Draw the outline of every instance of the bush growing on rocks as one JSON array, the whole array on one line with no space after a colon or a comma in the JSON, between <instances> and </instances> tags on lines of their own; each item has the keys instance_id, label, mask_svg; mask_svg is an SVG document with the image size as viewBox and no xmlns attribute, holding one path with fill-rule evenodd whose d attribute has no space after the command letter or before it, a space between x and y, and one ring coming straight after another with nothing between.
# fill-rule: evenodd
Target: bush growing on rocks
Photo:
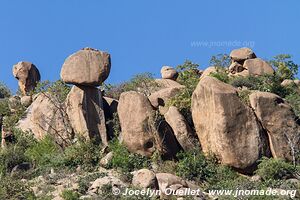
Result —
<instances>
[{"instance_id":1,"label":"bush growing on rocks","mask_svg":"<svg viewBox=\"0 0 300 200\"><path fill-rule=\"evenodd\" d=\"M9 88L4 84L0 82L0 99L3 98L7 98L11 96L11 92Z\"/></svg>"}]
</instances>

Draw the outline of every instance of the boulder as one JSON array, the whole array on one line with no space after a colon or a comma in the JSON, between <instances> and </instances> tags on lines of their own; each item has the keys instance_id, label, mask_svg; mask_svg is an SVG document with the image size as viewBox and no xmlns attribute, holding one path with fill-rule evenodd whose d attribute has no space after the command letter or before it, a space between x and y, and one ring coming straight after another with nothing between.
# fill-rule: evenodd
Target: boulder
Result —
<instances>
[{"instance_id":1,"label":"boulder","mask_svg":"<svg viewBox=\"0 0 300 200\"><path fill-rule=\"evenodd\" d=\"M69 117L70 122L75 132L75 133L83 135L87 139L92 139L98 142L101 140L104 145L108 144L107 134L105 122L105 118L103 106L103 100L101 91L98 88L85 86L73 86L67 97L66 102L66 112Z\"/></svg>"},{"instance_id":2,"label":"boulder","mask_svg":"<svg viewBox=\"0 0 300 200\"><path fill-rule=\"evenodd\" d=\"M21 97L21 101L20 99L22 105L26 107L30 106L30 105L32 102L32 96L25 96Z\"/></svg>"},{"instance_id":3,"label":"boulder","mask_svg":"<svg viewBox=\"0 0 300 200\"><path fill-rule=\"evenodd\" d=\"M199 83L192 96L192 105L191 107L193 120L197 134L201 144L203 152L207 154L211 153L217 156L223 164L228 165L246 172L251 171L257 160L267 153L267 147L265 135L263 130L256 118L253 111L247 106L242 103L237 94L237 89L212 77L204 77Z\"/></svg>"},{"instance_id":4,"label":"boulder","mask_svg":"<svg viewBox=\"0 0 300 200\"><path fill-rule=\"evenodd\" d=\"M175 81L176 80L178 76L178 72L173 68L169 66L163 66L161 70L161 73L162 79L170 79Z\"/></svg>"},{"instance_id":5,"label":"boulder","mask_svg":"<svg viewBox=\"0 0 300 200\"><path fill-rule=\"evenodd\" d=\"M201 79L205 77L211 75L209 74L217 72L217 68L215 66L211 66L207 68L203 71L203 72L200 78Z\"/></svg>"},{"instance_id":6,"label":"boulder","mask_svg":"<svg viewBox=\"0 0 300 200\"><path fill-rule=\"evenodd\" d=\"M158 185L155 173L148 169L141 169L135 172L134 173L132 181L132 185L139 188L145 188L143 189L149 188L154 189L158 189Z\"/></svg>"},{"instance_id":7,"label":"boulder","mask_svg":"<svg viewBox=\"0 0 300 200\"><path fill-rule=\"evenodd\" d=\"M270 64L269 64L265 61L259 58L255 58L253 59L249 59L245 61L243 67L248 70L249 75L255 75L274 74L274 70Z\"/></svg>"},{"instance_id":8,"label":"boulder","mask_svg":"<svg viewBox=\"0 0 300 200\"><path fill-rule=\"evenodd\" d=\"M153 93L148 97L150 102L153 107L158 108L160 106L165 106L165 105L167 102L169 100L177 94L178 94L183 87L168 87L170 88L165 88Z\"/></svg>"},{"instance_id":9,"label":"boulder","mask_svg":"<svg viewBox=\"0 0 300 200\"><path fill-rule=\"evenodd\" d=\"M35 65L29 62L20 62L13 66L13 74L16 79L18 79L18 84L22 94L25 95L29 94L30 92L34 90L37 84L40 80L40 75L39 71Z\"/></svg>"},{"instance_id":10,"label":"boulder","mask_svg":"<svg viewBox=\"0 0 300 200\"><path fill-rule=\"evenodd\" d=\"M299 86L300 85L300 81L298 80L296 80L286 79L282 81L281 86L286 87L296 85L294 86Z\"/></svg>"},{"instance_id":11,"label":"boulder","mask_svg":"<svg viewBox=\"0 0 300 200\"><path fill-rule=\"evenodd\" d=\"M66 59L62 67L61 72L61 79L66 83L82 85L89 86L99 86L106 80L109 75L111 66L110 54L95 49L89 48L85 48L73 54Z\"/></svg>"},{"instance_id":12,"label":"boulder","mask_svg":"<svg viewBox=\"0 0 300 200\"><path fill-rule=\"evenodd\" d=\"M20 108L21 102L21 98L18 96L17 95L10 97L8 100L8 104L10 111L14 113L15 112Z\"/></svg>"},{"instance_id":13,"label":"boulder","mask_svg":"<svg viewBox=\"0 0 300 200\"><path fill-rule=\"evenodd\" d=\"M194 135L193 131L185 119L175 106L171 106L165 114L164 116L166 121L171 127L177 140L183 149L184 150L190 150L195 148L194 140L195 140L193 136Z\"/></svg>"},{"instance_id":14,"label":"boulder","mask_svg":"<svg viewBox=\"0 0 300 200\"><path fill-rule=\"evenodd\" d=\"M254 52L249 48L245 47L237 49L236 49L232 51L231 50L230 56L233 62L234 61L235 61L241 64L243 64L243 60L244 61L248 59L256 58L256 56Z\"/></svg>"},{"instance_id":15,"label":"boulder","mask_svg":"<svg viewBox=\"0 0 300 200\"><path fill-rule=\"evenodd\" d=\"M300 150L300 123L298 118L294 113L290 105L283 100L282 98L275 94L266 92L255 92L250 95L250 103L262 125L267 131L269 137L269 141L271 150L273 157L285 159L291 161L293 160L292 149L296 150Z\"/></svg>"},{"instance_id":16,"label":"boulder","mask_svg":"<svg viewBox=\"0 0 300 200\"><path fill-rule=\"evenodd\" d=\"M65 113L65 107L55 100L50 94L46 93L40 93L32 103L26 110L25 117L20 120L17 124L17 128L19 128L25 132L31 132L37 139L41 139L48 134L52 135L57 138L57 142L63 146L67 143L72 139L72 134L73 132L71 126Z\"/></svg>"},{"instance_id":17,"label":"boulder","mask_svg":"<svg viewBox=\"0 0 300 200\"><path fill-rule=\"evenodd\" d=\"M150 157L154 153L155 149L160 151L167 156L174 156L177 152L179 150L171 128L167 126L164 122L161 122L157 128L155 124L155 113L148 98L142 94L134 91L130 91L122 93L119 100L118 109L118 115L120 120L122 141L129 151Z\"/></svg>"},{"instance_id":18,"label":"boulder","mask_svg":"<svg viewBox=\"0 0 300 200\"><path fill-rule=\"evenodd\" d=\"M113 157L113 152L110 152L104 156L100 161L100 166L107 167L112 159Z\"/></svg>"}]
</instances>

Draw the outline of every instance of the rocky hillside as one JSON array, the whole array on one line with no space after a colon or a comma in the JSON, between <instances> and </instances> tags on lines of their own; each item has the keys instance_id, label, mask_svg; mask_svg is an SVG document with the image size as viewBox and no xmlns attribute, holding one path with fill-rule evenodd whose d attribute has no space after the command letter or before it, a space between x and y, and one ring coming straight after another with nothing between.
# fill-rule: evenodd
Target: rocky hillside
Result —
<instances>
[{"instance_id":1,"label":"rocky hillside","mask_svg":"<svg viewBox=\"0 0 300 200\"><path fill-rule=\"evenodd\" d=\"M161 79L155 79L148 73L137 75L128 81L117 85L104 84L111 71L111 61L109 53L90 48L85 48L67 57L61 68L61 80L51 83L47 81L42 82L38 67L29 62L20 62L13 66L13 76L18 80L19 90L17 95L12 96L8 88L1 84L0 89L0 116L1 138L0 165L0 199L156 199L261 199L254 195L213 195L210 190L249 190L253 189L262 190L273 189L276 194L262 197L264 199L279 199L300 198L300 81L296 79L298 68L289 55L279 55L268 61L261 60L250 48L234 49L229 56L225 54L211 57L211 66L203 70L198 70L198 65L189 61L176 67L165 66L161 67ZM124 195L128 190L160 190L156 195L144 194ZM189 195L183 194L188 190L197 190L197 194ZM280 192L290 190L290 193Z\"/></svg>"}]
</instances>

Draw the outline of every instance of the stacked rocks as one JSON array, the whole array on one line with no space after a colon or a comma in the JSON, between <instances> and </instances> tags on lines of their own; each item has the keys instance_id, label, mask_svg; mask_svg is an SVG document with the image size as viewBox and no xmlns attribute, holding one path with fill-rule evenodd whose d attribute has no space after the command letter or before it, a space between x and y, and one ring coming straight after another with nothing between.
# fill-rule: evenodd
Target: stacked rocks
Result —
<instances>
[{"instance_id":1,"label":"stacked rocks","mask_svg":"<svg viewBox=\"0 0 300 200\"><path fill-rule=\"evenodd\" d=\"M86 139L94 139L97 141L101 140L104 145L108 144L107 133L105 123L105 118L103 106L103 99L101 91L97 87L101 85L106 80L109 75L111 66L110 54L91 48L85 48L68 57L63 64L61 71L61 78L65 83L74 84L66 100L67 114L75 133L83 135Z\"/></svg>"},{"instance_id":2,"label":"stacked rocks","mask_svg":"<svg viewBox=\"0 0 300 200\"><path fill-rule=\"evenodd\" d=\"M256 57L255 53L249 48L245 48L236 49L231 52L230 55L232 63L229 67L229 70L230 74L236 76L236 75L241 76L257 75L272 74L274 73L272 66L265 61L261 59Z\"/></svg>"}]
</instances>

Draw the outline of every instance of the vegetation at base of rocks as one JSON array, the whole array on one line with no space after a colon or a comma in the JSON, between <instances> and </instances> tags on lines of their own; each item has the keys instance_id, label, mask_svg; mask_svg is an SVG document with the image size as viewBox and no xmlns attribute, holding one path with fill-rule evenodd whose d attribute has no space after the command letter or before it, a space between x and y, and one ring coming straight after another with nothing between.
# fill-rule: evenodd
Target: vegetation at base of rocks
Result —
<instances>
[{"instance_id":1,"label":"vegetation at base of rocks","mask_svg":"<svg viewBox=\"0 0 300 200\"><path fill-rule=\"evenodd\" d=\"M256 174L260 176L263 180L267 181L274 180L279 180L283 179L292 178L297 171L297 168L290 163L288 163L281 159L267 158L262 158L259 165L258 166L258 170L257 168Z\"/></svg>"},{"instance_id":2,"label":"vegetation at base of rocks","mask_svg":"<svg viewBox=\"0 0 300 200\"><path fill-rule=\"evenodd\" d=\"M71 190L67 190L67 189L63 191L61 195L61 197L65 200L78 200L80 196L78 193Z\"/></svg>"},{"instance_id":3,"label":"vegetation at base of rocks","mask_svg":"<svg viewBox=\"0 0 300 200\"><path fill-rule=\"evenodd\" d=\"M156 83L154 77L153 79L153 74L145 72L147 73L144 73L138 74L132 77L129 81L119 84L114 85L110 84L104 84L101 89L105 91L104 92L105 96L116 99L120 99L119 98L122 92L131 91L136 91L148 96L154 91L156 91L159 87L160 86Z\"/></svg>"},{"instance_id":4,"label":"vegetation at base of rocks","mask_svg":"<svg viewBox=\"0 0 300 200\"><path fill-rule=\"evenodd\" d=\"M29 185L25 182L18 179L15 179L8 176L4 177L0 177L0 186L1 184L0 191L0 199L13 199L17 200L21 199L32 200L36 199L34 194Z\"/></svg>"},{"instance_id":5,"label":"vegetation at base of rocks","mask_svg":"<svg viewBox=\"0 0 300 200\"><path fill-rule=\"evenodd\" d=\"M216 67L216 72L214 72L210 73L210 76L215 78L225 83L229 83L230 79L226 70L226 68L220 67Z\"/></svg>"},{"instance_id":6,"label":"vegetation at base of rocks","mask_svg":"<svg viewBox=\"0 0 300 200\"><path fill-rule=\"evenodd\" d=\"M244 90L238 91L238 95L241 101L246 105L250 105L250 101L249 97L253 92L253 91L246 89Z\"/></svg>"},{"instance_id":7,"label":"vegetation at base of rocks","mask_svg":"<svg viewBox=\"0 0 300 200\"><path fill-rule=\"evenodd\" d=\"M113 156L109 164L108 163L108 168L113 168L121 170L121 172L126 173L128 173L138 169L145 168L149 168L151 163L151 160L143 156L136 154L130 153L125 146L121 144L118 140L114 140L110 143L109 149L113 152Z\"/></svg>"}]
</instances>

